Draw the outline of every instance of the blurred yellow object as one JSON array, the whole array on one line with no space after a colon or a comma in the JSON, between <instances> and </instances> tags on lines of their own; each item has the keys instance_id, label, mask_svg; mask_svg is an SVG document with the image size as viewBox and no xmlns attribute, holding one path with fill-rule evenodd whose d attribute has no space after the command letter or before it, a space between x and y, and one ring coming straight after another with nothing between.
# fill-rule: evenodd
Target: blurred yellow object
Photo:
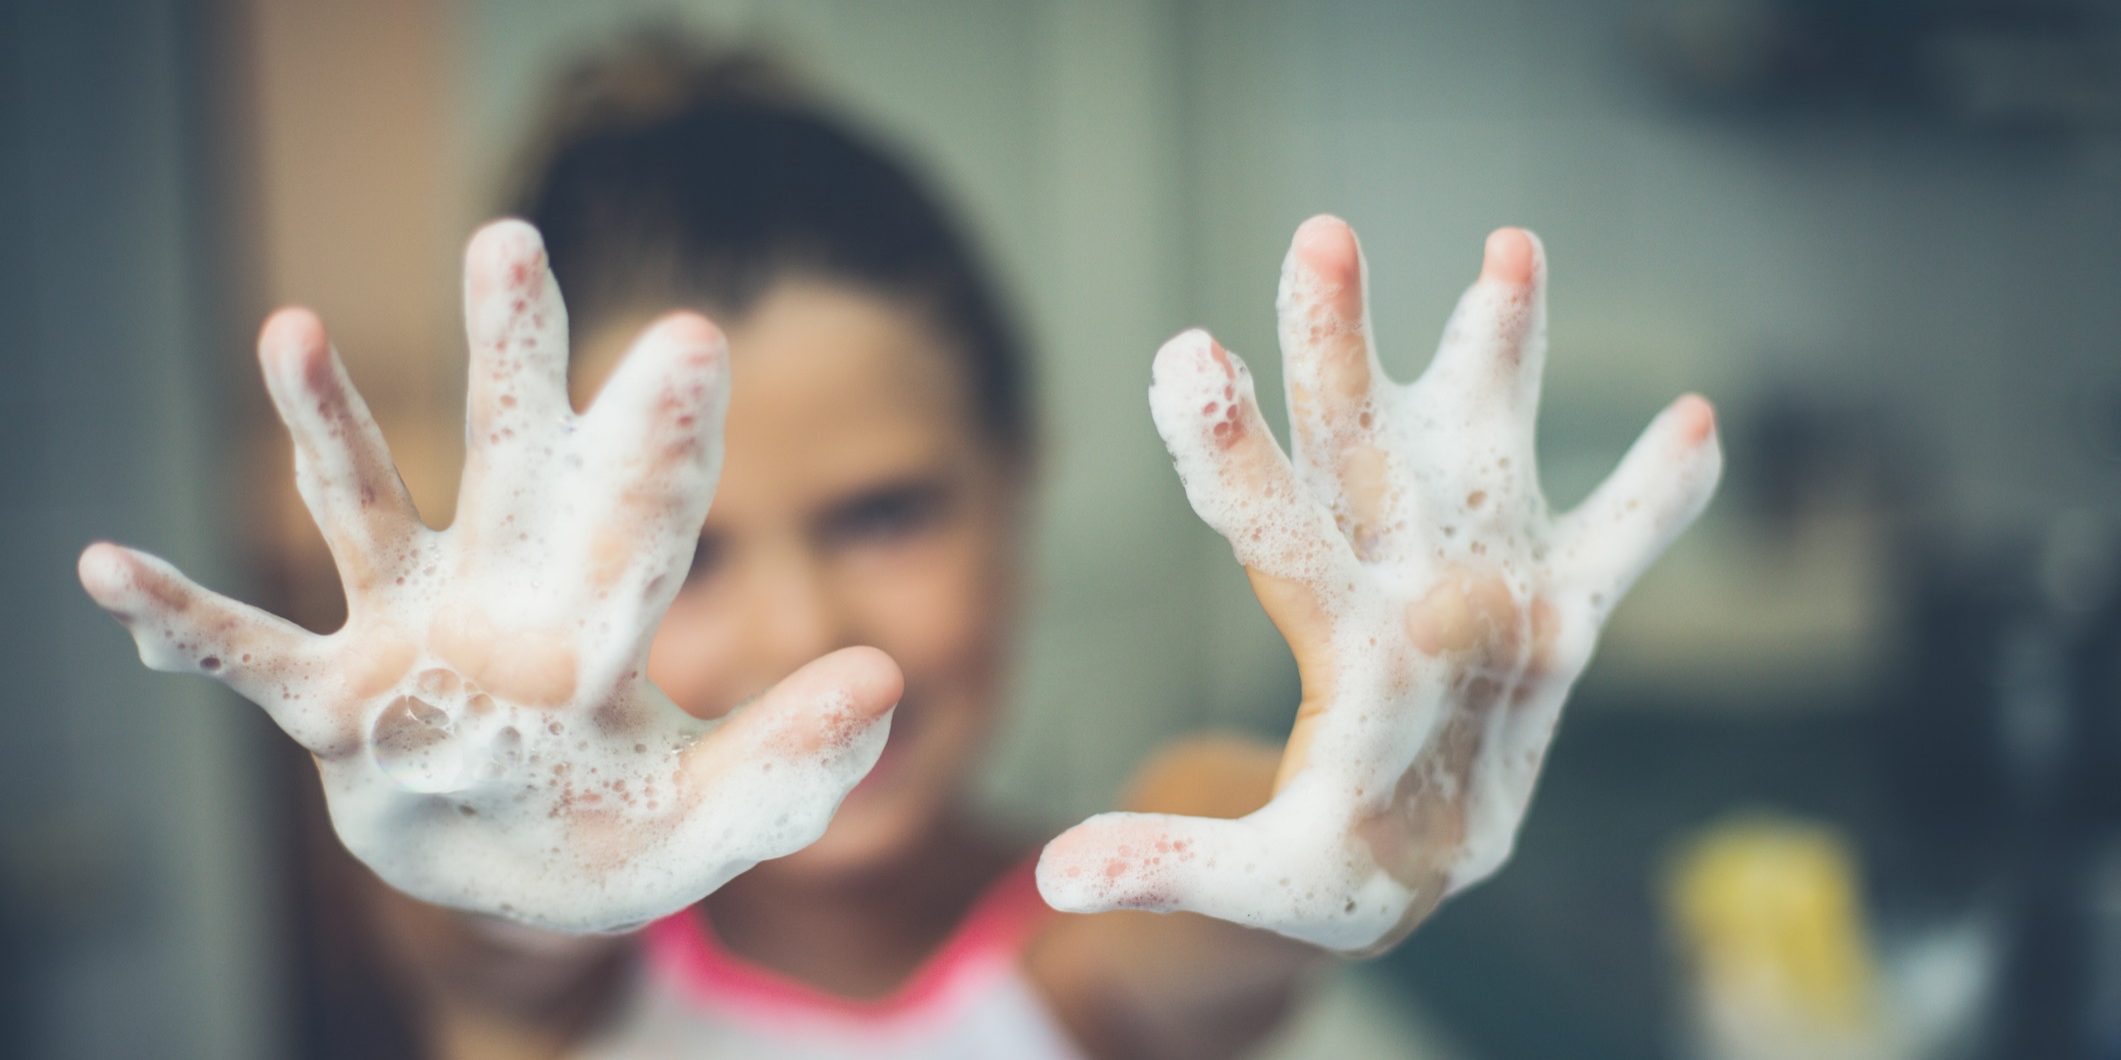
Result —
<instances>
[{"instance_id":1,"label":"blurred yellow object","mask_svg":"<svg viewBox=\"0 0 2121 1060\"><path fill-rule=\"evenodd\" d=\"M1765 816L1749 816L1718 825L1686 845L1668 867L1665 883L1666 914L1689 961L1706 1052L1725 1056L1876 1055L1880 1045L1877 978L1860 904L1861 877L1850 844L1830 827Z\"/></svg>"}]
</instances>

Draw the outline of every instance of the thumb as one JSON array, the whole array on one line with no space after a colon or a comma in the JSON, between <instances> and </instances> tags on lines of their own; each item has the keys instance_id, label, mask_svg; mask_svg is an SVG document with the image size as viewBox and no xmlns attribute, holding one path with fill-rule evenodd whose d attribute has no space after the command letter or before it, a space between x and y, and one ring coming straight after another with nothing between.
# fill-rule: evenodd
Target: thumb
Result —
<instances>
[{"instance_id":1,"label":"thumb","mask_svg":"<svg viewBox=\"0 0 2121 1060\"><path fill-rule=\"evenodd\" d=\"M1092 913L1126 909L1160 912L1191 911L1241 923L1254 923L1258 909L1257 884L1264 877L1270 881L1277 859L1262 829L1250 820L1118 812L1096 815L1053 839L1042 852L1036 872L1040 892L1050 906L1063 912Z\"/></svg>"},{"instance_id":2,"label":"thumb","mask_svg":"<svg viewBox=\"0 0 2121 1060\"><path fill-rule=\"evenodd\" d=\"M686 771L700 780L726 774L742 763L760 758L837 760L843 757L862 758L859 775L868 772L881 748L891 715L903 691L903 676L893 659L875 648L855 647L833 652L798 669L754 701L738 708L706 739L697 744Z\"/></svg>"},{"instance_id":3,"label":"thumb","mask_svg":"<svg viewBox=\"0 0 2121 1060\"><path fill-rule=\"evenodd\" d=\"M1408 903L1405 888L1376 870L1374 862L1350 849L1341 830L1317 826L1315 808L1289 803L1287 794L1243 819L1227 819L1157 814L1109 813L1093 817L1049 842L1036 869L1041 896L1057 911L1097 914L1122 909L1164 913L1188 912L1272 932L1335 951L1357 953L1372 946L1404 921Z\"/></svg>"}]
</instances>

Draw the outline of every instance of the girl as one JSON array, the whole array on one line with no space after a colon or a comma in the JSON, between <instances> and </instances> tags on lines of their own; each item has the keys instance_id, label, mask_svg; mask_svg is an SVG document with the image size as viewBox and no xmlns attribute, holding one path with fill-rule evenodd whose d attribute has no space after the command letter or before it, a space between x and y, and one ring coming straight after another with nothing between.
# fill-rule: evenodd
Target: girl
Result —
<instances>
[{"instance_id":1,"label":"girl","mask_svg":"<svg viewBox=\"0 0 2121 1060\"><path fill-rule=\"evenodd\" d=\"M384 921L426 1045L440 1056L1227 1056L1272 1028L1311 969L1334 954L1380 951L1505 857L1561 701L1620 591L1705 503L1719 465L1707 403L1681 398L1580 511L1550 521L1530 463L1530 426L1543 347L1543 257L1529 233L1500 229L1430 371L1411 388L1385 380L1368 341L1360 254L1346 225L1321 216L1297 230L1280 302L1296 460L1264 429L1244 366L1198 331L1175 338L1156 358L1151 406L1196 510L1228 539L1297 660L1305 694L1285 749L1196 740L1155 755L1118 813L1089 820L1043 848L987 828L966 809L965 782L994 718L1017 600L1034 438L1020 342L962 238L930 195L891 157L745 63L714 67L655 50L577 78L520 206L527 221L490 225L472 241L465 282L473 355L465 478L457 523L444 535L419 526L375 430L311 315L276 313L259 341L268 386L296 439L299 480L349 592L348 626L325 639L195 588L156 560L101 544L82 557L88 591L131 626L151 666L215 675L264 705L318 759L341 837L389 882L426 898L555 927L596 929L711 888L706 898L627 937L558 935L393 899ZM522 770L508 800L485 794L489 768Z\"/></svg>"}]
</instances>

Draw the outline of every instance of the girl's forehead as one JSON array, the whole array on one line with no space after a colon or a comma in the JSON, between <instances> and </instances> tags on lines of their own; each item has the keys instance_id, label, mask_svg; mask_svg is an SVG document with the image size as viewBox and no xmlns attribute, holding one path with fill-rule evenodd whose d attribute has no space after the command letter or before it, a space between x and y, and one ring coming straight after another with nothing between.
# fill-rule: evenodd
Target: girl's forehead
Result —
<instances>
[{"instance_id":1,"label":"girl's forehead","mask_svg":"<svg viewBox=\"0 0 2121 1060\"><path fill-rule=\"evenodd\" d=\"M799 428L804 421L914 417L939 418L950 428L972 423L972 384L960 353L920 308L848 284L793 277L773 284L743 315L710 314L729 337L732 353L731 432L738 430L740 421L761 420L764 427ZM642 309L577 338L573 390L578 407L586 404L621 360L632 342L660 313Z\"/></svg>"},{"instance_id":2,"label":"girl's forehead","mask_svg":"<svg viewBox=\"0 0 2121 1060\"><path fill-rule=\"evenodd\" d=\"M732 419L743 405L787 404L816 406L806 411L834 416L891 414L929 417L966 412L970 385L960 358L919 309L850 287L820 282L785 281L772 287L750 312L727 325L733 354ZM774 411L787 414L797 410L783 407Z\"/></svg>"},{"instance_id":3,"label":"girl's forehead","mask_svg":"<svg viewBox=\"0 0 2121 1060\"><path fill-rule=\"evenodd\" d=\"M722 322L731 344L731 394L724 434L724 467L715 505L726 517L756 504L808 506L892 477L978 463L975 450L984 446L963 361L918 309L846 285L786 280L772 288L745 315ZM615 366L632 334L611 334L599 333L586 348L585 384Z\"/></svg>"}]
</instances>

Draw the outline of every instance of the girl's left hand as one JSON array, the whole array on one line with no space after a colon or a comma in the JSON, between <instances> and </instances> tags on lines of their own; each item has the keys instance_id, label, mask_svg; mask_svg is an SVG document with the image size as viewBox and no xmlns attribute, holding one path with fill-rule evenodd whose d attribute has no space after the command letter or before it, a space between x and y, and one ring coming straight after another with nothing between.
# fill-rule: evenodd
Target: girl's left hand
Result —
<instances>
[{"instance_id":1,"label":"girl's left hand","mask_svg":"<svg viewBox=\"0 0 2121 1060\"><path fill-rule=\"evenodd\" d=\"M1401 939L1445 897L1491 874L1507 858L1568 688L1587 662L1600 625L1636 577L1705 507L1722 467L1709 403L1682 396L1654 421L1610 478L1573 512L1551 515L1534 468L1533 424L1545 347L1544 258L1537 239L1517 228L1491 234L1481 275L1462 299L1430 368L1413 384L1392 383L1378 366L1365 311L1363 265L1353 234L1340 220L1320 216L1300 227L1285 265L1278 308L1294 444L1286 457L1261 418L1245 366L1200 330L1178 335L1157 354L1150 405L1196 512L1230 541L1262 604L1294 651L1304 693L1269 804L1240 819L1125 813L1099 814L1052 841L1039 862L1039 885L1050 905L1069 912L1190 910L1348 952L1374 951Z\"/></svg>"}]
</instances>

